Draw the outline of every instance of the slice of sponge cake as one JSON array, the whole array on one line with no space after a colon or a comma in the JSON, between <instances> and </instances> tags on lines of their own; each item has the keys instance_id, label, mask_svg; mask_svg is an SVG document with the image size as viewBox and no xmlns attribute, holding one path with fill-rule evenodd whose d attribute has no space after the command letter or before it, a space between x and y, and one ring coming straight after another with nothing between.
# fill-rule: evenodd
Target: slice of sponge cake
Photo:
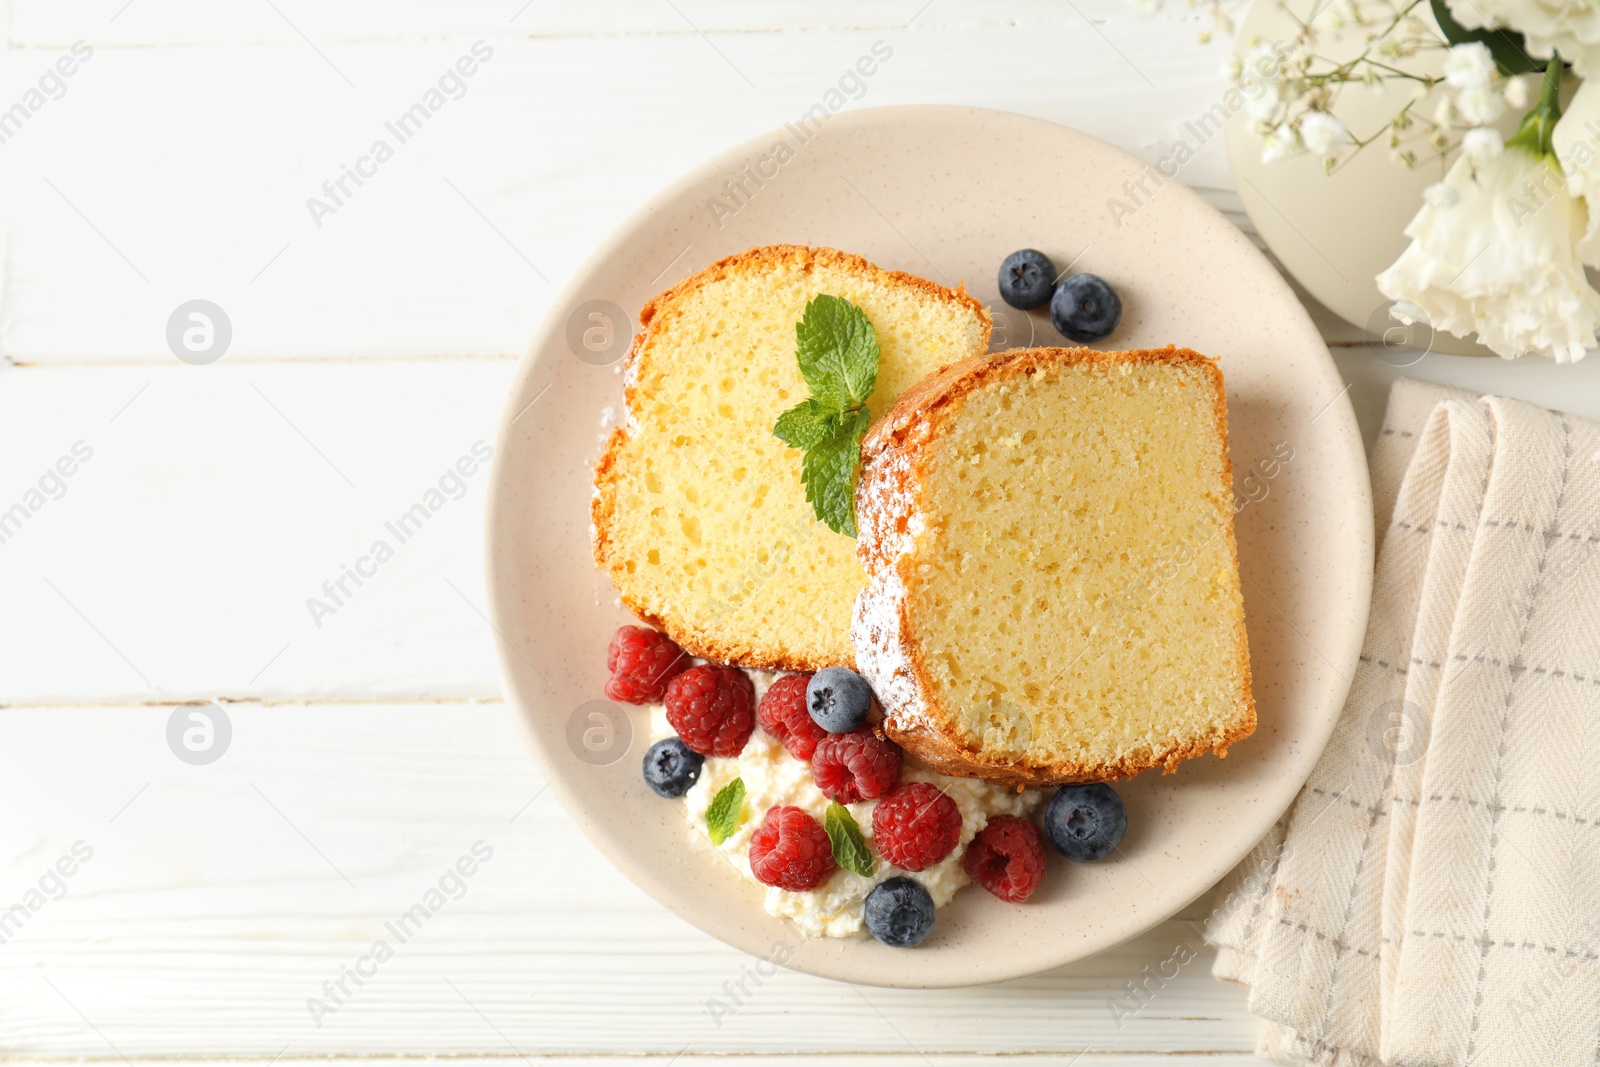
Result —
<instances>
[{"instance_id":1,"label":"slice of sponge cake","mask_svg":"<svg viewBox=\"0 0 1600 1067\"><path fill-rule=\"evenodd\" d=\"M829 249L782 245L754 249L716 263L645 305L627 370L626 422L614 432L596 469L592 516L595 557L631 609L697 656L746 666L801 670L854 662L849 633L851 606L867 579L852 542L816 520L800 480L801 454L772 435L776 417L809 395L796 360L796 328L808 300L821 293L842 297L861 307L874 327L881 347L880 368L868 410L881 416L902 392L943 365L986 351L991 321L986 308L965 294L906 274L881 270L860 257Z\"/></svg>"},{"instance_id":2,"label":"slice of sponge cake","mask_svg":"<svg viewBox=\"0 0 1600 1067\"><path fill-rule=\"evenodd\" d=\"M957 363L906 394L866 436L857 502L859 551L871 578L853 613L857 665L884 704L888 735L942 772L1026 785L1115 779L1226 747L1254 731L1255 717L1235 544L1223 381L1215 362L1192 351L1014 350Z\"/></svg>"}]
</instances>

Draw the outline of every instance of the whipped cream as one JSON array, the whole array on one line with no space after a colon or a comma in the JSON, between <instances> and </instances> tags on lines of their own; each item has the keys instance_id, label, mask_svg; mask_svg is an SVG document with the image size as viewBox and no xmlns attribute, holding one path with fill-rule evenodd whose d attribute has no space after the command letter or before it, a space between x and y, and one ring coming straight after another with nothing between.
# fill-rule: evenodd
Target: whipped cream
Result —
<instances>
[{"instance_id":1,"label":"whipped cream","mask_svg":"<svg viewBox=\"0 0 1600 1067\"><path fill-rule=\"evenodd\" d=\"M949 777L905 758L900 782L922 781L934 785L951 797L963 817L959 845L942 861L920 872L904 872L884 862L875 844L871 847L876 863L873 877L864 877L839 867L818 889L797 893L763 885L765 910L773 916L792 920L806 936L853 937L865 935L862 905L874 885L901 874L924 885L937 907L943 907L969 881L961 865L967 845L995 814L1026 816L1041 802L1042 790L1030 789L1019 792L976 779ZM743 877L759 885L749 866L749 841L771 807L782 804L801 807L821 822L829 801L814 784L809 765L790 756L783 745L757 726L739 757L706 757L699 779L682 800L685 819L703 845L720 853ZM736 831L719 846L711 846L704 815L715 794L735 778L743 778L746 794L743 817ZM871 845L876 799L846 805ZM661 704L650 707L653 739L674 735ZM757 702L779 674L761 671L746 671L755 686Z\"/></svg>"}]
</instances>

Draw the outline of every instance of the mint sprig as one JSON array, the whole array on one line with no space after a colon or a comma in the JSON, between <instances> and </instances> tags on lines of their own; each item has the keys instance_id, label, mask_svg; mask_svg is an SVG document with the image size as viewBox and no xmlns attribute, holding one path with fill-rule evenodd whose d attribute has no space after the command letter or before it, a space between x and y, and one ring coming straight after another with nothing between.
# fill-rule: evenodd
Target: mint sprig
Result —
<instances>
[{"instance_id":1,"label":"mint sprig","mask_svg":"<svg viewBox=\"0 0 1600 1067\"><path fill-rule=\"evenodd\" d=\"M708 834L713 845L720 845L736 831L742 819L746 788L741 777L737 777L717 791L706 811L706 822Z\"/></svg>"},{"instance_id":2,"label":"mint sprig","mask_svg":"<svg viewBox=\"0 0 1600 1067\"><path fill-rule=\"evenodd\" d=\"M813 398L783 412L775 424L773 433L788 446L805 450L810 450L838 435L844 416L830 411Z\"/></svg>"},{"instance_id":3,"label":"mint sprig","mask_svg":"<svg viewBox=\"0 0 1600 1067\"><path fill-rule=\"evenodd\" d=\"M847 808L835 801L830 803L824 814L824 828L830 840L835 861L842 867L864 877L871 877L875 869L875 863L860 827Z\"/></svg>"},{"instance_id":4,"label":"mint sprig","mask_svg":"<svg viewBox=\"0 0 1600 1067\"><path fill-rule=\"evenodd\" d=\"M811 397L780 414L772 432L787 445L803 450L801 474L807 500L820 520L837 533L857 537L854 504L861 440L872 419L865 403L875 385L882 352L874 329L862 310L844 298L821 294L808 301L801 321L796 324L797 360Z\"/></svg>"},{"instance_id":5,"label":"mint sprig","mask_svg":"<svg viewBox=\"0 0 1600 1067\"><path fill-rule=\"evenodd\" d=\"M874 329L862 309L842 298L821 294L809 301L796 328L798 360L801 372L814 397L836 409L864 403L874 387L880 356L880 348Z\"/></svg>"}]
</instances>

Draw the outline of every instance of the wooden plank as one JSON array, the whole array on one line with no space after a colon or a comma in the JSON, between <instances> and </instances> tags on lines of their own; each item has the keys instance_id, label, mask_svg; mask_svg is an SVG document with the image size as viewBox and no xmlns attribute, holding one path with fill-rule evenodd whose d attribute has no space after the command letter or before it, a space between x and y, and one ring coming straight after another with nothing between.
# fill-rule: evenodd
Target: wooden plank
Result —
<instances>
[{"instance_id":1,"label":"wooden plank","mask_svg":"<svg viewBox=\"0 0 1600 1067\"><path fill-rule=\"evenodd\" d=\"M895 52L845 106L855 108L933 100L1021 110L1073 125L1156 160L1179 133L1181 122L1220 93L1219 49L1194 46L1190 26L1163 20L1135 21L1119 0L1088 0L1077 22L1050 33L977 19L974 24L832 30L822 33L520 38L485 43L494 53L419 132L402 144L384 126L422 98L474 44L470 36L325 46L326 61L302 39L189 47L100 47L6 144L0 194L10 208L0 301L0 352L17 362L168 361L167 320L181 303L201 297L222 306L233 325L229 359L519 355L565 278L635 207L706 158L806 113L880 40ZM14 50L0 81L6 99L19 99L62 54L54 46ZM334 213L313 215L307 201L333 202L322 188L366 157L377 139L391 141L395 154L359 187L348 181ZM1221 144L1214 138L1180 176L1192 185L1227 187ZM661 284L705 264L692 251ZM122 18L165 9L137 0ZM1003 77L982 57L1003 57Z\"/></svg>"},{"instance_id":2,"label":"wooden plank","mask_svg":"<svg viewBox=\"0 0 1600 1067\"><path fill-rule=\"evenodd\" d=\"M93 852L8 938L0 971L0 1046L13 1056L238 1056L453 1053L554 1055L823 1054L1132 1051L1246 1053L1254 1040L1238 991L1211 980L1196 926L1206 904L1095 960L1002 986L936 992L858 989L783 971L751 985L748 959L666 913L614 871L556 806L522 748L511 711L501 704L434 705L227 706L233 740L216 762L192 767L168 750L166 707L14 708L0 714L0 802L11 815L0 828L0 910L19 900L80 840ZM493 852L403 944L383 925L406 912L473 850ZM396 949L316 1025L307 1004L381 939ZM1148 983L1148 1004L1118 1011L1129 982ZM1162 968L1181 945L1196 958ZM727 992L745 980L747 996Z\"/></svg>"},{"instance_id":3,"label":"wooden plank","mask_svg":"<svg viewBox=\"0 0 1600 1067\"><path fill-rule=\"evenodd\" d=\"M487 626L480 614L481 514L487 479L476 470L460 500L449 500L422 536L403 545L370 586L361 587L332 615L313 619L308 599L335 606L322 586L358 561L375 540L395 541L384 525L419 501L453 463L491 436L511 367L509 361L390 361L252 364L226 361L212 366L14 368L0 390L0 512L37 505L22 524L0 526L0 592L12 608L0 621L0 640L14 653L0 677L0 703L144 700L495 697L500 689ZM1539 386L1528 398L1552 404L1596 394L1563 386L1598 373L1582 363L1559 381L1528 366L1432 355L1419 368L1426 373L1480 373L1477 387L1517 392L1513 378ZM1370 435L1395 370L1361 349L1339 350ZM63 461L74 471L67 479L52 474ZM93 451L85 463L73 459L74 448Z\"/></svg>"},{"instance_id":4,"label":"wooden plank","mask_svg":"<svg viewBox=\"0 0 1600 1067\"><path fill-rule=\"evenodd\" d=\"M267 699L493 697L500 691L490 632L483 615L481 529L488 474L480 458L489 451L512 364L508 361L432 361L184 365L169 359L169 365L11 369L0 383L0 540L0 645L6 649L0 703L75 701L135 702L240 697ZM359 587L343 576L381 541L394 553ZM406 524L404 541L389 527L419 503L429 517ZM312 597L334 611L311 610Z\"/></svg>"},{"instance_id":5,"label":"wooden plank","mask_svg":"<svg viewBox=\"0 0 1600 1067\"><path fill-rule=\"evenodd\" d=\"M503 1067L509 1061L532 1067L553 1067L578 1063L590 1067L766 1067L795 1061L797 1054L755 1055L697 1054L691 1050L678 1055L524 1055L508 1050L498 1054L474 1054L449 1057L455 1067ZM1198 1053L1187 1057L1183 1053L1143 1052L1129 1050L1065 1056L1057 1051L1006 1054L1009 1063L1064 1065L1069 1063L1076 1067L1170 1067L1188 1062L1213 1067L1261 1067L1262 1061L1250 1053ZM966 1054L904 1052L877 1052L870 1055L803 1053L808 1062L823 1062L838 1067L916 1067L921 1064L955 1067L993 1063L988 1053ZM288 1053L278 1059L139 1058L132 1061L152 1067L237 1067L241 1064L275 1064L279 1067L325 1067L328 1058L304 1059ZM408 1067L416 1063L416 1057L362 1056L363 1067ZM22 1067L63 1062L40 1057L8 1058L7 1063ZM85 1062L97 1062L96 1058L86 1057Z\"/></svg>"},{"instance_id":6,"label":"wooden plank","mask_svg":"<svg viewBox=\"0 0 1600 1067\"><path fill-rule=\"evenodd\" d=\"M456 461L490 438L512 366L509 361L361 361L333 363L231 363L208 366L13 368L0 389L0 511L36 503L23 525L0 527L0 593L11 608L0 620L0 640L12 653L0 678L0 703L202 699L493 698L500 691L489 631L481 615L481 514L487 479L478 469L417 538L402 545L371 584L355 590L333 615L312 619L309 598L334 605L323 588L379 539L395 540L384 525L419 501ZM1432 355L1407 368L1381 349L1341 347L1334 350L1368 441L1377 430L1389 384L1404 373L1600 417L1600 360L1557 369L1540 363ZM64 459L75 471L68 479L50 474ZM79 441L94 458L73 461Z\"/></svg>"},{"instance_id":7,"label":"wooden plank","mask_svg":"<svg viewBox=\"0 0 1600 1067\"><path fill-rule=\"evenodd\" d=\"M277 0L273 5L228 9L199 0L131 4L126 0L96 0L67 7L44 0L21 0L14 7L9 36L13 44L31 48L59 46L93 33L117 46L277 42L304 43L301 34L319 43L393 41L466 34L500 37L621 36L827 32L865 28L932 28L992 25L1055 29L1082 24L1082 16L1051 0L971 0L928 4L923 0L856 0L819 3L802 0L765 0L757 5L740 0L586 0L582 3L562 3L557 0L482 0L470 4L452 0L345 0L336 4L313 4L300 0ZM1084 8L1129 24L1138 16L1124 7Z\"/></svg>"},{"instance_id":8,"label":"wooden plank","mask_svg":"<svg viewBox=\"0 0 1600 1067\"><path fill-rule=\"evenodd\" d=\"M509 710L492 700L499 687L479 595L482 475L320 630L303 601L492 427L511 365L562 281L631 208L705 157L805 110L874 39L891 40L897 54L854 107L938 99L1031 111L1085 129L1154 161L1216 90L1218 50L1193 46L1194 21L1135 19L1118 0L1066 4L754 4L717 0L613 0L580 4L460 3L216 6L209 4L12 4L1 88L12 102L76 39L94 43L95 59L5 147L6 250L0 287L0 352L16 363L0 384L0 509L17 502L81 439L96 451L0 550L0 593L7 601L0 703L52 703L0 711L0 914L81 840L95 852L0 950L0 1046L9 1058L120 1060L233 1056L306 1065L319 1056L469 1055L488 1061L768 1064L819 1055L837 1063L967 1063L988 1052L1095 1067L1196 1062L1242 1067L1255 1036L1241 993L1211 981L1204 952L1130 1017L1108 1006L1196 935L1206 904L1086 964L1000 987L928 994L852 989L785 973L766 980L731 1017L710 1008L750 962L663 911L619 876L540 790ZM1600 416L1599 364L1562 367L1430 355L1409 367L1314 306L1370 441L1392 379L1407 373ZM480 36L497 50L462 99L319 230L303 201ZM478 840L496 851L456 899L318 1028L306 1005ZM175 699L213 697L332 702L302 706L225 703L235 737L216 764L183 764L164 739ZM166 351L165 324L174 307L197 296L219 301L237 328L233 349L217 366L185 367ZM1216 142L1181 177L1248 231Z\"/></svg>"}]
</instances>

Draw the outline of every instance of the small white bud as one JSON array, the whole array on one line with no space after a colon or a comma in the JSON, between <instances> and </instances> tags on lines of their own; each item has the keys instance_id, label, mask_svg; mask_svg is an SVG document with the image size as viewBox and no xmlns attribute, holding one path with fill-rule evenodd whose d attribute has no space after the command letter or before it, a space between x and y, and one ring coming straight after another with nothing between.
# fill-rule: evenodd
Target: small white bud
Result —
<instances>
[{"instance_id":1,"label":"small white bud","mask_svg":"<svg viewBox=\"0 0 1600 1067\"><path fill-rule=\"evenodd\" d=\"M1431 208L1438 210L1448 209L1456 205L1460 199L1458 191L1444 183L1440 182L1429 185L1423 192L1424 202Z\"/></svg>"}]
</instances>

